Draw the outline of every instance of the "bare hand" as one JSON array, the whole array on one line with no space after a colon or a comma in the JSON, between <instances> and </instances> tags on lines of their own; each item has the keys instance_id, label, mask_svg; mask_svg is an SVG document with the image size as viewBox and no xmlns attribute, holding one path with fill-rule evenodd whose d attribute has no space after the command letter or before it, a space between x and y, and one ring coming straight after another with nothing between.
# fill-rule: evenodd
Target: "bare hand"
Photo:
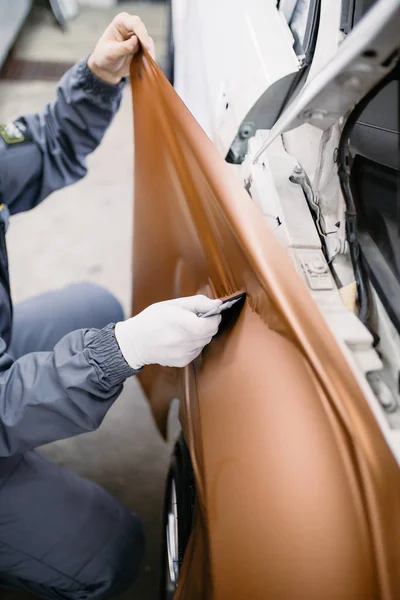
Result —
<instances>
[{"instance_id":1,"label":"bare hand","mask_svg":"<svg viewBox=\"0 0 400 600\"><path fill-rule=\"evenodd\" d=\"M137 16L130 15L127 13L120 13L113 20L101 37L88 61L88 65L90 69L96 76L105 81L112 84L118 84L122 78L128 76L130 63L133 57L138 51L141 44L147 49L153 58L155 58L154 43L141 19Z\"/></svg>"}]
</instances>

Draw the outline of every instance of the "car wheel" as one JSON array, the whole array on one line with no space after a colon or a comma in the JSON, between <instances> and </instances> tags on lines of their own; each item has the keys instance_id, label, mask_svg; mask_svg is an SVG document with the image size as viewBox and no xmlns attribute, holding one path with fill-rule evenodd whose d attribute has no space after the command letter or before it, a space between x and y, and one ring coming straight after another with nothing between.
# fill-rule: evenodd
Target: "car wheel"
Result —
<instances>
[{"instance_id":1,"label":"car wheel","mask_svg":"<svg viewBox=\"0 0 400 600\"><path fill-rule=\"evenodd\" d=\"M167 32L168 39L167 56L166 56L164 72L171 85L174 85L174 59L175 53L174 44L173 25L172 4L172 0L168 0L168 34Z\"/></svg>"},{"instance_id":2,"label":"car wheel","mask_svg":"<svg viewBox=\"0 0 400 600\"><path fill-rule=\"evenodd\" d=\"M179 574L192 526L192 519L195 496L195 488L193 471L189 452L183 437L181 433L175 446L168 475L165 495L163 528L162 571L160 600L172 600L177 586Z\"/></svg>"}]
</instances>

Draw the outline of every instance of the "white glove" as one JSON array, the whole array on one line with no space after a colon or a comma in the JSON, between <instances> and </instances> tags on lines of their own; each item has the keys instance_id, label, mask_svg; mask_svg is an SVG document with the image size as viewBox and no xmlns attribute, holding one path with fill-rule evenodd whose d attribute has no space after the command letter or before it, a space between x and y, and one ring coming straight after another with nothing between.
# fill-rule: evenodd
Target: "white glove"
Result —
<instances>
[{"instance_id":1,"label":"white glove","mask_svg":"<svg viewBox=\"0 0 400 600\"><path fill-rule=\"evenodd\" d=\"M220 315L202 318L197 315L216 309L221 304L221 300L212 300L202 294L192 297L180 298L151 305L136 316L125 321L117 323L115 327L115 335L121 351L126 361L132 368L137 370L147 364L159 364L163 366L178 367L184 367L196 358L217 332L221 319Z\"/></svg>"}]
</instances>

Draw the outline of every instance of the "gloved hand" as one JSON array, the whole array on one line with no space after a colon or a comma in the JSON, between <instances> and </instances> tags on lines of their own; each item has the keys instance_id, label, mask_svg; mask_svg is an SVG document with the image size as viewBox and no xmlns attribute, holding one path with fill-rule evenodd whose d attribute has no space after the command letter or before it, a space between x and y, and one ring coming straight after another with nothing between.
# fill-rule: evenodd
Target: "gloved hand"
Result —
<instances>
[{"instance_id":1,"label":"gloved hand","mask_svg":"<svg viewBox=\"0 0 400 600\"><path fill-rule=\"evenodd\" d=\"M136 316L125 321L117 323L115 327L115 335L123 356L129 365L136 370L148 364L159 364L163 366L178 367L184 367L196 358L217 332L221 319L220 315L200 319L199 314L215 309L221 304L221 300L212 300L202 294L192 297L180 298L151 305Z\"/></svg>"}]
</instances>

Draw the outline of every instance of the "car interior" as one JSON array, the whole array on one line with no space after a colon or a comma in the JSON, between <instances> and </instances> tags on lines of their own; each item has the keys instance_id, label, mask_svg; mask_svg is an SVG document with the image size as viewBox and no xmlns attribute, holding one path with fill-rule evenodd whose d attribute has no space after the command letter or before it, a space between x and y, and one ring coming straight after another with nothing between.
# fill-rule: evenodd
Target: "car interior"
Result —
<instances>
[{"instance_id":1,"label":"car interior","mask_svg":"<svg viewBox=\"0 0 400 600\"><path fill-rule=\"evenodd\" d=\"M364 263L369 276L396 328L400 330L400 313L394 301L400 291L400 260L399 151L399 64L386 79L364 99L358 108L359 114L350 136L351 156L351 185L357 212L357 220ZM354 26L376 0L357 0L348 3L349 11L347 22Z\"/></svg>"},{"instance_id":2,"label":"car interior","mask_svg":"<svg viewBox=\"0 0 400 600\"><path fill-rule=\"evenodd\" d=\"M396 76L387 83L366 106L356 124L351 139L352 151L354 158L351 175L351 179L357 210L359 227L361 235L360 241L368 273L384 305L397 329L400 328L399 312L394 301L400 290L400 270L399 207L399 172L398 149L399 123L398 115L399 97L398 71Z\"/></svg>"}]
</instances>

